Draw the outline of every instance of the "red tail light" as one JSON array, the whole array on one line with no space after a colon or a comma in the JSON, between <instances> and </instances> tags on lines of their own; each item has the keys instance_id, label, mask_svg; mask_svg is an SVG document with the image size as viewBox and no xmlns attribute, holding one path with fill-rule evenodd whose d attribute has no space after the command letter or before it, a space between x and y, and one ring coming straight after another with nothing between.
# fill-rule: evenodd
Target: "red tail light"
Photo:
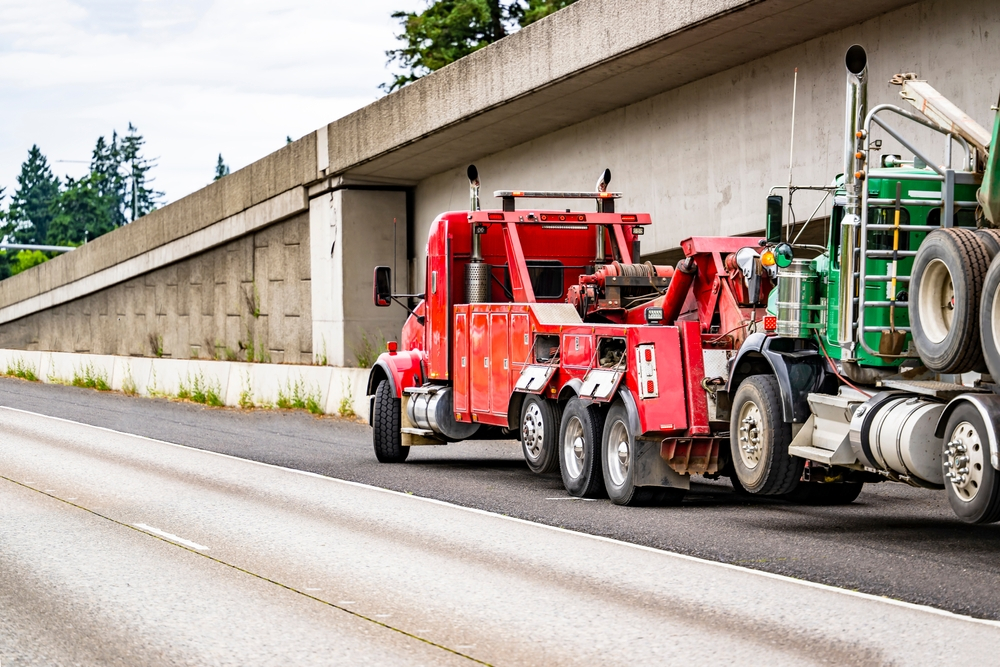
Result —
<instances>
[{"instance_id":1,"label":"red tail light","mask_svg":"<svg viewBox=\"0 0 1000 667\"><path fill-rule=\"evenodd\" d=\"M488 219L492 221L503 221L504 217L503 213L488 213Z\"/></svg>"},{"instance_id":2,"label":"red tail light","mask_svg":"<svg viewBox=\"0 0 1000 667\"><path fill-rule=\"evenodd\" d=\"M776 331L777 327L777 320L776 316L765 316L763 321L765 332L772 332Z\"/></svg>"},{"instance_id":3,"label":"red tail light","mask_svg":"<svg viewBox=\"0 0 1000 667\"><path fill-rule=\"evenodd\" d=\"M621 221L624 223L633 223L637 222L637 215L631 214L621 215Z\"/></svg>"}]
</instances>

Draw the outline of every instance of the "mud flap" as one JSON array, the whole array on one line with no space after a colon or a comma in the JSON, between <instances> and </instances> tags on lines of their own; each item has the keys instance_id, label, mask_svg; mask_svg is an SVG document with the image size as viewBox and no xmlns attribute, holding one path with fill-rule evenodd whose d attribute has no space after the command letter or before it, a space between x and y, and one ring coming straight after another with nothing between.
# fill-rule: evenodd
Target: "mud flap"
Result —
<instances>
[{"instance_id":1,"label":"mud flap","mask_svg":"<svg viewBox=\"0 0 1000 667\"><path fill-rule=\"evenodd\" d=\"M661 455L661 439L653 439L639 437L635 438L635 452L634 459L635 469L633 473L634 486L641 487L646 486L690 489L690 476L681 474L672 469L667 462Z\"/></svg>"}]
</instances>

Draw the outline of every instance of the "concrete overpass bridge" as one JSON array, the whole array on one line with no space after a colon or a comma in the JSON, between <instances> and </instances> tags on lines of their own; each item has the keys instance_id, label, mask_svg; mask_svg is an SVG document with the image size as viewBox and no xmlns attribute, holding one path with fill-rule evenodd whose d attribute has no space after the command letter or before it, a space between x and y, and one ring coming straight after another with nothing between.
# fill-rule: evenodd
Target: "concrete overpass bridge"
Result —
<instances>
[{"instance_id":1,"label":"concrete overpass bridge","mask_svg":"<svg viewBox=\"0 0 1000 667\"><path fill-rule=\"evenodd\" d=\"M651 212L655 224L644 240L644 257L666 261L685 236L746 233L763 228L764 198L772 185L787 183L793 71L799 72L793 170L796 183L826 183L840 171L843 103L843 55L849 44L862 43L870 53L870 103L892 102L898 90L883 84L896 72L915 71L988 128L1000 83L1000 13L994 0L582 0L566 9L329 125L190 195L81 248L0 283L0 348L183 358L235 358L282 363L355 365L364 343L396 335L404 315L401 309L377 309L370 305L371 267L396 262L401 289L420 291L425 233L437 212L467 206L466 164L477 162L486 192L503 188L576 189L589 186L604 166L614 173L613 189L625 191L624 208Z\"/></svg>"}]
</instances>

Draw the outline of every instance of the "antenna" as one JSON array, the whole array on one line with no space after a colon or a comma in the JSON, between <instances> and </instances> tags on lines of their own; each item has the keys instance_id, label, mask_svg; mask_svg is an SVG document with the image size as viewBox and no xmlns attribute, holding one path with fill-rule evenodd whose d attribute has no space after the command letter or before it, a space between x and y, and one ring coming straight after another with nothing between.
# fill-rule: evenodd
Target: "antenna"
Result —
<instances>
[{"instance_id":1,"label":"antenna","mask_svg":"<svg viewBox=\"0 0 1000 667\"><path fill-rule=\"evenodd\" d=\"M397 219L395 216L393 219L393 292L397 292L397 267L396 263L397 249Z\"/></svg>"},{"instance_id":2,"label":"antenna","mask_svg":"<svg viewBox=\"0 0 1000 667\"><path fill-rule=\"evenodd\" d=\"M796 107L797 87L797 74L798 70L796 66L794 71L793 84L793 93L791 123L790 140L790 149L788 175L788 202L790 226L787 227L787 236L786 240L791 240L792 227L794 227L794 214L792 208L792 178L794 147L794 128Z\"/></svg>"}]
</instances>

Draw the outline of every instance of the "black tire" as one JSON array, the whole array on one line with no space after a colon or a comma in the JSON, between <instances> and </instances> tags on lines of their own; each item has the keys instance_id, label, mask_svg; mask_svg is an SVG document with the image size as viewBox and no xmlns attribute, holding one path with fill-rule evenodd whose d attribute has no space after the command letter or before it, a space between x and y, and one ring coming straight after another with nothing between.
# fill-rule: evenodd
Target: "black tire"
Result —
<instances>
[{"instance_id":1,"label":"black tire","mask_svg":"<svg viewBox=\"0 0 1000 667\"><path fill-rule=\"evenodd\" d=\"M655 487L637 487L634 483L635 459L635 435L631 426L627 409L623 403L618 401L610 408L605 421L601 443L601 462L606 491L612 502L618 505L631 506L642 506L666 504L679 504L686 493L686 489Z\"/></svg>"},{"instance_id":2,"label":"black tire","mask_svg":"<svg viewBox=\"0 0 1000 667\"><path fill-rule=\"evenodd\" d=\"M801 482L794 490L783 497L791 502L806 505L827 506L846 505L854 502L862 491L864 484L855 482L835 483Z\"/></svg>"},{"instance_id":3,"label":"black tire","mask_svg":"<svg viewBox=\"0 0 1000 667\"><path fill-rule=\"evenodd\" d=\"M1000 252L1000 231L992 229L976 229L974 232L987 254L989 260L992 262L993 258Z\"/></svg>"},{"instance_id":4,"label":"black tire","mask_svg":"<svg viewBox=\"0 0 1000 667\"><path fill-rule=\"evenodd\" d=\"M974 524L992 523L1000 520L1000 476L991 465L987 427L978 409L969 403L964 403L956 408L948 420L943 443L942 461L945 488L951 508L962 521Z\"/></svg>"},{"instance_id":5,"label":"black tire","mask_svg":"<svg viewBox=\"0 0 1000 667\"><path fill-rule=\"evenodd\" d=\"M803 470L804 459L788 455L788 447L791 441L791 426L783 421L780 387L774 375L753 375L745 379L740 385L734 396L731 413L730 444L734 469L740 482L748 493L763 495L779 495L788 493L795 489Z\"/></svg>"},{"instance_id":6,"label":"black tire","mask_svg":"<svg viewBox=\"0 0 1000 667\"><path fill-rule=\"evenodd\" d=\"M595 498L605 496L605 490L600 455L600 445L604 422L603 412L595 405L586 403L575 397L570 399L562 413L559 435L558 460L564 486L569 494L576 497Z\"/></svg>"},{"instance_id":7,"label":"black tire","mask_svg":"<svg viewBox=\"0 0 1000 667\"><path fill-rule=\"evenodd\" d=\"M373 440L375 455L379 462L386 463L396 463L405 461L409 453L409 447L401 445L401 400L395 397L388 380L382 380L376 388L373 416Z\"/></svg>"},{"instance_id":8,"label":"black tire","mask_svg":"<svg viewBox=\"0 0 1000 667\"><path fill-rule=\"evenodd\" d=\"M734 494L738 495L743 496L751 495L742 484L739 479L737 475L734 473L728 478L732 486Z\"/></svg>"},{"instance_id":9,"label":"black tire","mask_svg":"<svg viewBox=\"0 0 1000 667\"><path fill-rule=\"evenodd\" d=\"M554 401L549 401L537 395L528 395L523 402L521 412L521 436L522 452L530 470L538 475L555 472L559 467L558 453L559 431L560 426L559 411Z\"/></svg>"},{"instance_id":10,"label":"black tire","mask_svg":"<svg viewBox=\"0 0 1000 667\"><path fill-rule=\"evenodd\" d=\"M911 275L909 311L913 339L921 359L927 368L939 373L962 373L970 371L983 363L979 332L979 312L982 288L989 264L988 252L974 232L967 229L951 228L936 230L930 233L922 244L915 258Z\"/></svg>"},{"instance_id":11,"label":"black tire","mask_svg":"<svg viewBox=\"0 0 1000 667\"><path fill-rule=\"evenodd\" d=\"M1000 377L1000 260L995 260L991 264L984 281L979 312L979 326L982 350L986 367L996 382Z\"/></svg>"}]
</instances>

